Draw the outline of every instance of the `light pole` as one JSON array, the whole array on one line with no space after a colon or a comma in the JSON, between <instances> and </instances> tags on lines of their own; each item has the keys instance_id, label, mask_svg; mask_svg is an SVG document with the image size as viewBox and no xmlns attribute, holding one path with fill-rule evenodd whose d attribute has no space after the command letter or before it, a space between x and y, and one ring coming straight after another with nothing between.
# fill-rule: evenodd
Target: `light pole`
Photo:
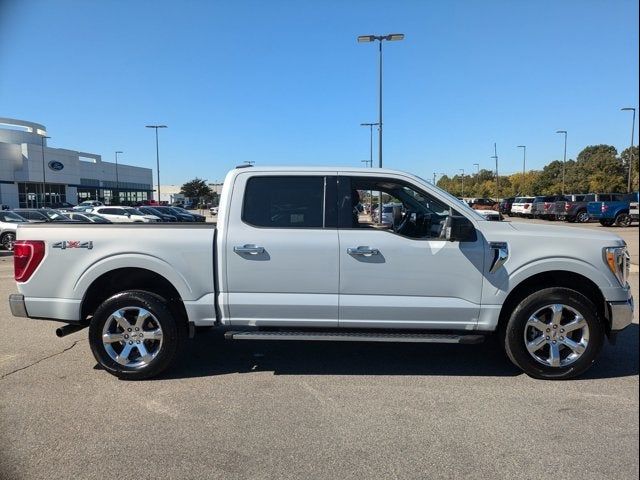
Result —
<instances>
[{"instance_id":1,"label":"light pole","mask_svg":"<svg viewBox=\"0 0 640 480\"><path fill-rule=\"evenodd\" d=\"M496 183L496 201L500 201L499 190L499 180L498 165L497 146L495 142L494 143L494 154L491 158L495 160Z\"/></svg>"},{"instance_id":2,"label":"light pole","mask_svg":"<svg viewBox=\"0 0 640 480\"><path fill-rule=\"evenodd\" d=\"M118 155L123 153L123 151L115 151L115 164L116 170L115 168L116 178L116 186L117 202L118 206L120 204L119 187L118 166Z\"/></svg>"},{"instance_id":3,"label":"light pole","mask_svg":"<svg viewBox=\"0 0 640 480\"><path fill-rule=\"evenodd\" d=\"M373 126L378 126L380 123L361 123L360 126L368 126L370 129L370 157L369 162L371 167L373 167ZM379 199L378 199L380 206L382 202L382 192L379 192ZM379 221L381 224L382 213L380 208ZM372 208L372 191L370 192L371 197L370 202ZM381 166L381 160L380 163Z\"/></svg>"},{"instance_id":4,"label":"light pole","mask_svg":"<svg viewBox=\"0 0 640 480\"><path fill-rule=\"evenodd\" d=\"M565 190L565 166L566 160L567 138L567 131L563 130L559 130L555 132L559 134L564 134L564 154L563 158L562 175L562 190L561 192L564 196Z\"/></svg>"},{"instance_id":5,"label":"light pole","mask_svg":"<svg viewBox=\"0 0 640 480\"><path fill-rule=\"evenodd\" d=\"M156 146L157 168L157 179L158 201L158 205L160 205L160 179L159 156L158 132L158 128L167 128L167 125L147 125L146 128L151 128L155 129Z\"/></svg>"},{"instance_id":6,"label":"light pole","mask_svg":"<svg viewBox=\"0 0 640 480\"><path fill-rule=\"evenodd\" d=\"M444 175L446 174L442 172L438 173L434 171L433 176L433 184L435 187L436 183L436 175Z\"/></svg>"},{"instance_id":7,"label":"light pole","mask_svg":"<svg viewBox=\"0 0 640 480\"><path fill-rule=\"evenodd\" d=\"M526 146L524 145L520 145L516 148L522 148L523 150L523 178L526 172ZM524 177L523 180L524 182Z\"/></svg>"},{"instance_id":8,"label":"light pole","mask_svg":"<svg viewBox=\"0 0 640 480\"><path fill-rule=\"evenodd\" d=\"M461 196L464 197L464 177L465 173L464 169L460 169L461 173L462 171L461 183L462 187L461 188L462 191Z\"/></svg>"},{"instance_id":9,"label":"light pole","mask_svg":"<svg viewBox=\"0 0 640 480\"><path fill-rule=\"evenodd\" d=\"M404 34L390 34L386 35L364 35L356 37L359 43L368 43L378 41L379 43L379 118L378 122L379 140L379 163L378 167L382 169L382 134L383 126L382 103L383 59L382 52L382 41L399 41L404 39Z\"/></svg>"},{"instance_id":10,"label":"light pole","mask_svg":"<svg viewBox=\"0 0 640 480\"><path fill-rule=\"evenodd\" d=\"M479 163L474 163L473 166L475 166L477 171L475 172L478 174L479 174L480 168L479 169L480 165Z\"/></svg>"},{"instance_id":11,"label":"light pole","mask_svg":"<svg viewBox=\"0 0 640 480\"><path fill-rule=\"evenodd\" d=\"M631 193L632 169L633 162L634 158L633 154L634 138L635 119L636 109L631 107L626 107L621 109L621 111L632 111L633 113L632 125L631 134L631 147L629 151L629 160L628 181L628 193Z\"/></svg>"},{"instance_id":12,"label":"light pole","mask_svg":"<svg viewBox=\"0 0 640 480\"><path fill-rule=\"evenodd\" d=\"M45 187L46 183L45 170L45 139L48 139L52 137L43 135L42 137L41 135L42 155L42 167L43 171L42 192L42 206L46 206L46 200Z\"/></svg>"}]
</instances>

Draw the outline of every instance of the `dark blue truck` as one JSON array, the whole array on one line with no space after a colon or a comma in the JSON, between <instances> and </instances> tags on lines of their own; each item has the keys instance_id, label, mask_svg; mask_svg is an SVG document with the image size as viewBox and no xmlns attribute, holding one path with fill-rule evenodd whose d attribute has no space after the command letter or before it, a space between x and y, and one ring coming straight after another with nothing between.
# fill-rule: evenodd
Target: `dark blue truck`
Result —
<instances>
[{"instance_id":1,"label":"dark blue truck","mask_svg":"<svg viewBox=\"0 0 640 480\"><path fill-rule=\"evenodd\" d=\"M630 202L638 202L638 192L627 194L612 193L610 194L599 194L599 201L588 202L587 209L590 218L598 220L601 225L606 226L610 226L614 225L623 227L631 225L632 219L630 212Z\"/></svg>"}]
</instances>

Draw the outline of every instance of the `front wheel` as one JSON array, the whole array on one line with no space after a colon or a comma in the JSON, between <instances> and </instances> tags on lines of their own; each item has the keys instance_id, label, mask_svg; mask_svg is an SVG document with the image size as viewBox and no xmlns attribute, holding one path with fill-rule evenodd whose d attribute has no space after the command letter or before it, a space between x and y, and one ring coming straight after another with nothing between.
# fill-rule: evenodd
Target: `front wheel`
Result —
<instances>
[{"instance_id":1,"label":"front wheel","mask_svg":"<svg viewBox=\"0 0 640 480\"><path fill-rule=\"evenodd\" d=\"M595 305L581 293L567 288L554 287L535 292L522 300L512 313L504 332L505 351L512 362L530 376L539 379L566 379L575 377L586 371L594 362L602 346L604 338L603 324L598 317Z\"/></svg>"},{"instance_id":2,"label":"front wheel","mask_svg":"<svg viewBox=\"0 0 640 480\"><path fill-rule=\"evenodd\" d=\"M112 296L101 304L94 314L89 327L89 340L92 353L100 365L111 374L123 379L139 380L158 375L168 367L176 356L186 336L181 324L173 315L166 301L161 297L151 293L142 291L125 291Z\"/></svg>"},{"instance_id":3,"label":"front wheel","mask_svg":"<svg viewBox=\"0 0 640 480\"><path fill-rule=\"evenodd\" d=\"M579 223L585 223L589 222L590 218L588 212L586 211L580 211L576 216L576 221Z\"/></svg>"},{"instance_id":4,"label":"front wheel","mask_svg":"<svg viewBox=\"0 0 640 480\"><path fill-rule=\"evenodd\" d=\"M616 216L615 220L615 224L620 227L626 227L630 226L632 221L631 216L627 213L621 213Z\"/></svg>"},{"instance_id":5,"label":"front wheel","mask_svg":"<svg viewBox=\"0 0 640 480\"><path fill-rule=\"evenodd\" d=\"M0 245L4 248L9 251L13 251L16 238L15 233L11 232L6 232L8 233L3 234L1 238L0 239Z\"/></svg>"}]
</instances>

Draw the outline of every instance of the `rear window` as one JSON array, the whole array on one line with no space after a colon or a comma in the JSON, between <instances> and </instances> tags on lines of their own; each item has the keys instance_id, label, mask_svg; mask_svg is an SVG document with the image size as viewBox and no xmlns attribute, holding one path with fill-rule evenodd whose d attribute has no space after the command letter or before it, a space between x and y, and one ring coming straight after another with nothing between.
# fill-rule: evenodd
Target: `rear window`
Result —
<instances>
[{"instance_id":1,"label":"rear window","mask_svg":"<svg viewBox=\"0 0 640 480\"><path fill-rule=\"evenodd\" d=\"M243 221L254 226L272 228L323 228L324 177L318 176L269 176L267 177L254 177L249 179L246 186L242 216Z\"/></svg>"}]
</instances>

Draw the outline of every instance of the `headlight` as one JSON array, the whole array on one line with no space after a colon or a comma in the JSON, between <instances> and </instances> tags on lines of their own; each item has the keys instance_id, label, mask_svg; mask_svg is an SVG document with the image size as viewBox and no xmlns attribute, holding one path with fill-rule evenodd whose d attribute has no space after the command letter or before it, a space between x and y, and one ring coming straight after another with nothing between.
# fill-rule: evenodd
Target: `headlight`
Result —
<instances>
[{"instance_id":1,"label":"headlight","mask_svg":"<svg viewBox=\"0 0 640 480\"><path fill-rule=\"evenodd\" d=\"M608 247L603 250L604 258L606 264L622 286L626 286L628 277L630 272L630 256L625 245L624 247Z\"/></svg>"}]
</instances>

